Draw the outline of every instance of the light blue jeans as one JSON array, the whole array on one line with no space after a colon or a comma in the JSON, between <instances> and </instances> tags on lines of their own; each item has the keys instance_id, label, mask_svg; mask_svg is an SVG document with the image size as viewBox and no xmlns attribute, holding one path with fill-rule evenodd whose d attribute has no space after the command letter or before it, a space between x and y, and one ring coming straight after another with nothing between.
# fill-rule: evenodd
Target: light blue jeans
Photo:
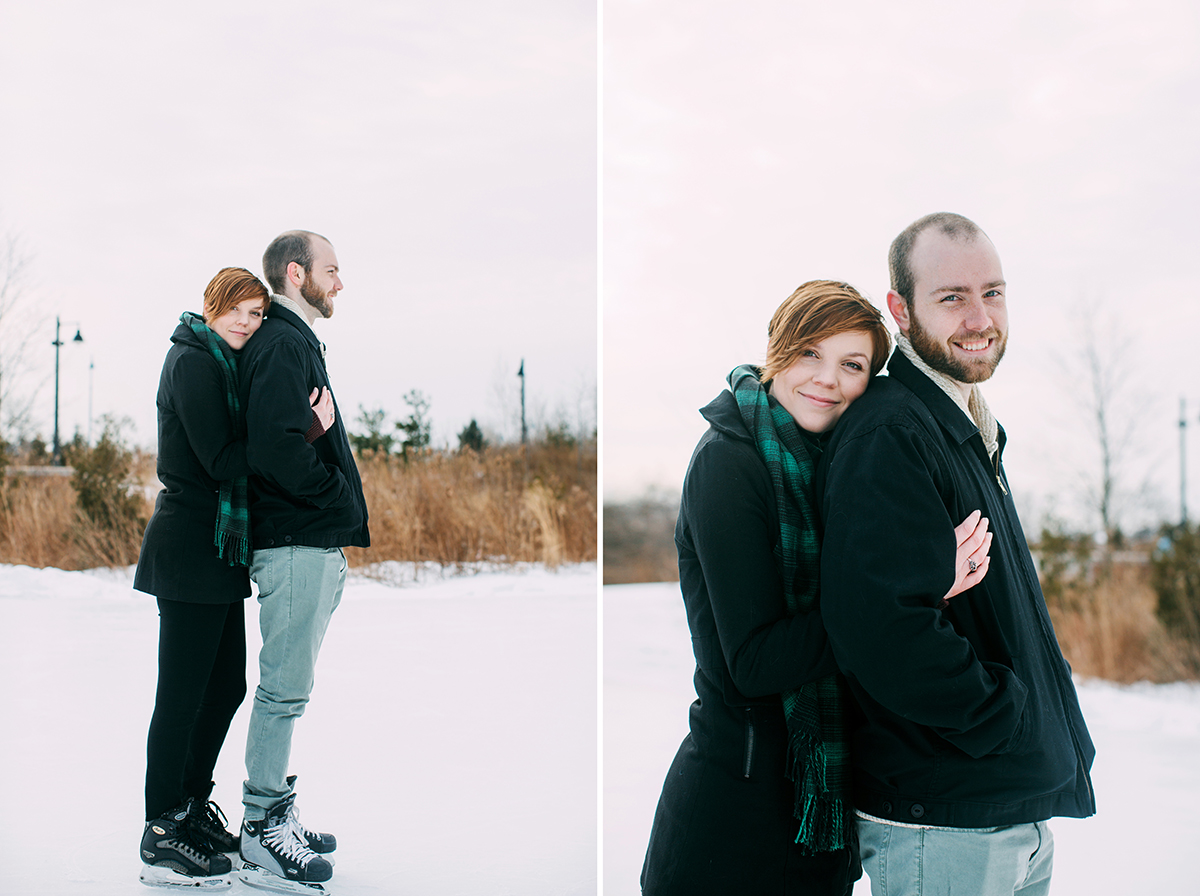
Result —
<instances>
[{"instance_id":1,"label":"light blue jeans","mask_svg":"<svg viewBox=\"0 0 1200 896\"><path fill-rule=\"evenodd\" d=\"M249 574L259 588L260 624L263 644L259 657L260 680L253 699L246 752L247 779L243 789L244 817L254 822L265 817L267 810L292 793L287 777L294 723L304 713L314 682L315 664L331 616L341 600L348 565L341 549L289 546L254 551Z\"/></svg>"},{"instance_id":2,"label":"light blue jeans","mask_svg":"<svg viewBox=\"0 0 1200 896\"><path fill-rule=\"evenodd\" d=\"M862 865L870 878L872 896L947 896L952 893L980 896L1044 896L1049 893L1053 861L1053 837L1046 822L987 828L960 828L886 824L859 817L857 821Z\"/></svg>"}]
</instances>

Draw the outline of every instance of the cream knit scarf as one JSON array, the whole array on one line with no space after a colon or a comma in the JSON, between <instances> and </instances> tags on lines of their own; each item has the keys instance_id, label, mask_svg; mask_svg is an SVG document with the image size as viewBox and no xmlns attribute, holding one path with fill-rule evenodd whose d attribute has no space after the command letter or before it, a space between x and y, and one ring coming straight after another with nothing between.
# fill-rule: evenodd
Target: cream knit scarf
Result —
<instances>
[{"instance_id":1,"label":"cream knit scarf","mask_svg":"<svg viewBox=\"0 0 1200 896\"><path fill-rule=\"evenodd\" d=\"M316 335L315 328L305 312L298 303L284 296L272 292L271 297L272 304L286 308L298 316L302 322L306 324L312 332ZM326 359L326 344L318 338L322 359Z\"/></svg>"},{"instance_id":2,"label":"cream knit scarf","mask_svg":"<svg viewBox=\"0 0 1200 896\"><path fill-rule=\"evenodd\" d=\"M294 313L315 333L315 329L309 321L307 315L298 303L287 297L278 294L272 293L271 298L272 303L288 309Z\"/></svg>"},{"instance_id":3,"label":"cream knit scarf","mask_svg":"<svg viewBox=\"0 0 1200 896\"><path fill-rule=\"evenodd\" d=\"M972 385L969 400L965 399L957 381L931 368L916 352L906 334L902 332L897 335L897 344L901 352L923 373L944 391L955 403L978 427L989 456L994 459L998 446L998 424L982 395L978 385Z\"/></svg>"}]
</instances>

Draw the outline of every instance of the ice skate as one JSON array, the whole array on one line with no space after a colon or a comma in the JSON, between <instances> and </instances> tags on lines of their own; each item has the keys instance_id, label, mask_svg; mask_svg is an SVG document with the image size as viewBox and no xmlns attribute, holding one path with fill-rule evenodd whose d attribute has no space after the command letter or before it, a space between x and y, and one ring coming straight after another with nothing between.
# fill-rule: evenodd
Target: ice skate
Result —
<instances>
[{"instance_id":1,"label":"ice skate","mask_svg":"<svg viewBox=\"0 0 1200 896\"><path fill-rule=\"evenodd\" d=\"M330 862L316 853L309 845L293 815L294 794L270 809L265 819L257 821L243 821L240 852L243 863L237 877L249 886L281 893L301 894L324 893L325 889L321 884L331 878L333 869Z\"/></svg>"},{"instance_id":2,"label":"ice skate","mask_svg":"<svg viewBox=\"0 0 1200 896\"><path fill-rule=\"evenodd\" d=\"M309 883L286 879L249 862L245 862L237 872L238 879L248 887L273 893L287 894L287 896L332 896L329 889L321 883Z\"/></svg>"},{"instance_id":3,"label":"ice skate","mask_svg":"<svg viewBox=\"0 0 1200 896\"><path fill-rule=\"evenodd\" d=\"M145 866L139 876L140 881L148 886L210 890L229 888L233 884L229 874L233 865L193 824L197 810L195 800L189 799L185 804L147 823L140 845L140 855Z\"/></svg>"},{"instance_id":4,"label":"ice skate","mask_svg":"<svg viewBox=\"0 0 1200 896\"><path fill-rule=\"evenodd\" d=\"M289 812L299 835L307 841L310 849L319 854L328 854L334 852L337 847L336 837L330 833L320 833L309 830L300 823L298 810L295 803L295 792L283 801L290 804ZM298 777L292 775L287 778L288 785L293 788Z\"/></svg>"},{"instance_id":5,"label":"ice skate","mask_svg":"<svg viewBox=\"0 0 1200 896\"><path fill-rule=\"evenodd\" d=\"M240 843L238 835L227 830L227 820L223 812L215 802L207 801L202 807L197 799L196 804L196 810L190 823L222 853L238 853Z\"/></svg>"},{"instance_id":6,"label":"ice skate","mask_svg":"<svg viewBox=\"0 0 1200 896\"><path fill-rule=\"evenodd\" d=\"M228 890L232 885L232 879L229 875L202 877L195 877L181 873L165 866L158 865L154 866L144 865L139 875L140 882L148 886L162 888L195 890L205 892L209 891Z\"/></svg>"}]
</instances>

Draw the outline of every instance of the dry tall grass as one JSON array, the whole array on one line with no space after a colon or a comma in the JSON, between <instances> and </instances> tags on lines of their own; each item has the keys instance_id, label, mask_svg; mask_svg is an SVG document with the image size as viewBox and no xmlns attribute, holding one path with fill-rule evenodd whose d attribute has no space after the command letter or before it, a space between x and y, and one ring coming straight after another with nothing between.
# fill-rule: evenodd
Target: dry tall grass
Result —
<instances>
[{"instance_id":1,"label":"dry tall grass","mask_svg":"<svg viewBox=\"0 0 1200 896\"><path fill-rule=\"evenodd\" d=\"M1163 682L1193 678L1194 648L1166 630L1156 616L1157 597L1149 584L1149 567L1143 563L1117 563L1108 568L1096 568L1090 576L1071 583L1061 598L1052 601L1049 608L1062 651L1076 674L1125 683L1140 681Z\"/></svg>"},{"instance_id":2,"label":"dry tall grass","mask_svg":"<svg viewBox=\"0 0 1200 896\"><path fill-rule=\"evenodd\" d=\"M564 563L594 561L597 555L596 449L537 445L491 447L481 454L430 454L406 464L399 458L370 457L359 461L370 518L371 548L348 550L351 565L360 566L382 561L429 561L449 565L477 562L542 562L554 566ZM79 508L76 493L67 477L0 477L0 562L70 570L135 563L143 530L120 531L93 523ZM136 472L153 480L152 465L140 464ZM144 518L150 517L152 502L146 500Z\"/></svg>"},{"instance_id":3,"label":"dry tall grass","mask_svg":"<svg viewBox=\"0 0 1200 896\"><path fill-rule=\"evenodd\" d=\"M1149 546L1145 545L1104 562L1089 540L1085 544L1077 538L1050 538L1043 532L1043 544L1038 546L1045 596L1061 648L1076 674L1119 682L1185 680L1195 678L1195 670L1200 669L1200 647L1168 632L1156 616L1157 597L1150 584ZM659 496L649 495L640 501L604 507L604 584L677 580L672 532L677 505Z\"/></svg>"},{"instance_id":4,"label":"dry tall grass","mask_svg":"<svg viewBox=\"0 0 1200 896\"><path fill-rule=\"evenodd\" d=\"M674 539L674 529L679 510L679 497L651 492L639 500L626 503L605 503L603 525L604 547L603 579L604 585L678 581L677 551Z\"/></svg>"},{"instance_id":5,"label":"dry tall grass","mask_svg":"<svg viewBox=\"0 0 1200 896\"><path fill-rule=\"evenodd\" d=\"M101 525L80 510L77 495L68 477L0 477L0 562L33 566L75 570L106 566L123 566L135 562L140 546L142 531L135 523L124 525ZM148 519L153 506L145 501L143 518Z\"/></svg>"},{"instance_id":6,"label":"dry tall grass","mask_svg":"<svg viewBox=\"0 0 1200 896\"><path fill-rule=\"evenodd\" d=\"M425 561L453 564L489 561L515 562L538 561L551 565L597 559L596 456L594 450L581 455L576 448L568 446L531 445L492 447L481 453L430 454L406 464L401 458L373 456L359 461L370 518L371 548L349 550L353 566L388 560Z\"/></svg>"}]
</instances>

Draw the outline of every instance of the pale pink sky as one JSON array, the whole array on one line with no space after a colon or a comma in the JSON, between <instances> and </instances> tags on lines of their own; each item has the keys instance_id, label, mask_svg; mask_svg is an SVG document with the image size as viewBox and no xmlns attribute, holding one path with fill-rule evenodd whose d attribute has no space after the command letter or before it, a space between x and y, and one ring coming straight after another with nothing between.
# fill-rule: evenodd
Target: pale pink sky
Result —
<instances>
[{"instance_id":1,"label":"pale pink sky","mask_svg":"<svg viewBox=\"0 0 1200 896\"><path fill-rule=\"evenodd\" d=\"M1084 3L1058 0L981 5L935 0L822 4L775 1L736 5L710 0L607 0L604 6L605 89L603 379L605 494L625 498L653 485L677 490L703 423L696 410L718 393L733 365L762 360L766 323L775 308L800 282L819 277L849 280L881 305L887 290L886 250L893 236L923 213L951 209L975 219L998 247L1009 286L1011 347L985 394L1010 434L1007 464L1020 498L1037 511L1069 515L1092 457L1077 414L1079 383L1058 366L1080 345L1074 308L1110 305L1129 372L1118 385L1144 413L1139 449L1129 462L1130 480L1152 476L1165 514L1178 509L1178 407L1181 394L1200 417L1200 353L1193 348L1200 308L1192 293L1200 224L1193 211L1200 199L1200 10L1184 0ZM1200 483L1200 447L1192 456L1192 481Z\"/></svg>"},{"instance_id":2,"label":"pale pink sky","mask_svg":"<svg viewBox=\"0 0 1200 896\"><path fill-rule=\"evenodd\" d=\"M259 273L264 246L280 231L297 227L324 233L336 245L345 285L334 319L320 323L335 390L348 418L364 405L407 414L401 395L415 387L431 398L436 441L451 440L472 416L485 425L501 425L497 385L516 390L518 365L524 356L531 414L595 406L596 330L597 13L591 0L489 0L333 3L328 0L167 4L145 0L7 3L0 17L5 46L0 58L0 233L17 233L32 256L40 325L35 337L40 366L31 376L41 432L50 435L54 314L79 325L87 342L62 349L64 434L86 425L87 362L94 357L94 412L133 417L139 444L155 441L154 391L169 337L181 310L198 310L204 286L220 267L239 264Z\"/></svg>"}]
</instances>

